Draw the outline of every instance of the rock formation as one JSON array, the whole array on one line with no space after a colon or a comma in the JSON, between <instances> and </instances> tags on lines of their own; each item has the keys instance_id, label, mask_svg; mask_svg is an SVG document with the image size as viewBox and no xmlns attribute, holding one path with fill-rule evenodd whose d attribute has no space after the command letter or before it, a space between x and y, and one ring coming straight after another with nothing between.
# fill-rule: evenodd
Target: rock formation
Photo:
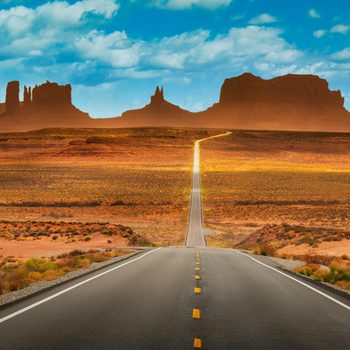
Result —
<instances>
[{"instance_id":1,"label":"rock formation","mask_svg":"<svg viewBox=\"0 0 350 350\"><path fill-rule=\"evenodd\" d=\"M330 91L326 80L314 75L296 75L290 74L269 80L265 80L248 73L224 81L222 88L219 102L204 112L200 113L200 118L206 126L213 127L220 126L230 128L251 129L315 130L350 131L350 113L344 109L344 100L339 91Z\"/></svg>"},{"instance_id":2,"label":"rock formation","mask_svg":"<svg viewBox=\"0 0 350 350\"><path fill-rule=\"evenodd\" d=\"M6 113L11 114L18 112L20 105L19 98L19 94L20 86L19 81L12 81L8 83L6 91L6 99L5 103L6 109Z\"/></svg>"},{"instance_id":3,"label":"rock formation","mask_svg":"<svg viewBox=\"0 0 350 350\"><path fill-rule=\"evenodd\" d=\"M13 130L20 131L52 127L98 127L102 128L127 127L180 127L228 129L245 129L319 131L345 131L350 132L350 114L344 107L344 100L339 91L330 91L326 80L313 75L287 75L268 80L263 79L248 73L237 77L226 79L221 89L220 101L205 111L194 113L185 110L167 101L164 96L164 89L157 86L155 93L151 98L150 103L143 108L124 112L121 117L101 119L91 119L89 115L78 110L72 103L70 85L61 86L55 83L47 82L33 89L25 87L23 103L19 102L19 82L10 82L7 88L6 99L6 112L1 114L0 123L0 131L8 131ZM4 108L0 104L0 111Z\"/></svg>"},{"instance_id":4,"label":"rock formation","mask_svg":"<svg viewBox=\"0 0 350 350\"><path fill-rule=\"evenodd\" d=\"M32 92L32 103L33 107L44 108L68 108L72 107L71 92L72 90L70 85L61 86L56 83L51 83L47 81L47 82L39 86L35 86Z\"/></svg>"},{"instance_id":5,"label":"rock formation","mask_svg":"<svg viewBox=\"0 0 350 350\"><path fill-rule=\"evenodd\" d=\"M171 126L176 127L187 126L192 121L190 120L192 113L180 108L180 107L169 102L164 97L164 89L157 86L155 93L151 98L150 103L143 108L129 111L122 114L122 117L116 118L115 127L132 127L155 126L163 127Z\"/></svg>"},{"instance_id":6,"label":"rock formation","mask_svg":"<svg viewBox=\"0 0 350 350\"><path fill-rule=\"evenodd\" d=\"M24 86L23 103L24 106L27 107L31 106L32 98L32 94L31 87L27 88L28 87Z\"/></svg>"},{"instance_id":7,"label":"rock formation","mask_svg":"<svg viewBox=\"0 0 350 350\"><path fill-rule=\"evenodd\" d=\"M16 82L10 82L7 87L6 100L6 111L2 115L0 122L0 130L10 130L21 131L53 127L91 127L95 126L94 121L87 114L80 111L72 104L71 95L71 85L61 86L55 83L47 82L32 89L24 85L23 98L23 103L20 103L19 96L20 85L17 80Z\"/></svg>"}]
</instances>

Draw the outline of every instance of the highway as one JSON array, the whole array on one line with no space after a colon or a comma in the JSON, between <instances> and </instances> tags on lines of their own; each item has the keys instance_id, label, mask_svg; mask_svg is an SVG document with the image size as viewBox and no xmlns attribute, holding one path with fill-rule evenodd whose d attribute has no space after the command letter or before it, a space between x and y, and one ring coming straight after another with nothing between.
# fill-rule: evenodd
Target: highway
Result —
<instances>
[{"instance_id":1,"label":"highway","mask_svg":"<svg viewBox=\"0 0 350 350\"><path fill-rule=\"evenodd\" d=\"M194 150L193 174L191 199L189 221L186 243L186 247L202 247L206 246L206 244L202 220L203 220L202 213L202 193L200 176L200 144L208 140L223 137L231 134L231 132L225 132L225 133L195 141Z\"/></svg>"},{"instance_id":2,"label":"highway","mask_svg":"<svg viewBox=\"0 0 350 350\"><path fill-rule=\"evenodd\" d=\"M192 349L197 348L217 350L250 349L349 350L350 338L350 299L282 271L276 264L267 258L248 255L241 251L205 247L200 210L193 209L194 198L192 198L191 211L192 225L197 221L200 234L190 224L186 242L189 247L173 247L150 250L42 293L0 309L0 350L39 349L97 349L134 349Z\"/></svg>"}]
</instances>

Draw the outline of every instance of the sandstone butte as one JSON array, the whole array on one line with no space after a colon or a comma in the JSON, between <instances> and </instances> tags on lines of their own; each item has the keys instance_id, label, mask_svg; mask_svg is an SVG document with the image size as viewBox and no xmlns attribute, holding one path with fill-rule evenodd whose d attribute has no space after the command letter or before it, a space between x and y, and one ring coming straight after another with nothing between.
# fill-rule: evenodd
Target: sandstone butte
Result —
<instances>
[{"instance_id":1,"label":"sandstone butte","mask_svg":"<svg viewBox=\"0 0 350 350\"><path fill-rule=\"evenodd\" d=\"M81 111L72 104L72 89L70 85L61 86L55 83L48 82L32 88L24 86L23 93L23 101L19 99L20 83L16 81L8 83L6 91L6 100L4 104L0 104L0 132L23 131L47 128L60 127L70 128L81 127L92 128L153 127L176 127L267 130L326 131L350 132L350 113L344 107L344 99L339 91L331 91L326 80L314 75L297 75L291 74L266 80L248 73L235 77L226 79L222 86L219 101L205 111L194 113L183 109L167 101L164 96L164 89L157 87L155 93L151 98L151 102L142 108L125 112L119 117L100 119L91 118L88 114Z\"/></svg>"}]
</instances>

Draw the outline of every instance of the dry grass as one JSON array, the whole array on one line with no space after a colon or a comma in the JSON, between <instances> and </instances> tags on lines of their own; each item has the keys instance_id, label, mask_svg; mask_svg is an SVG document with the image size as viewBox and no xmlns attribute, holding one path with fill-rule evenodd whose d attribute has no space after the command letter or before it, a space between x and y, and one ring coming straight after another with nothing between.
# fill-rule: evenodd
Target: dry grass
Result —
<instances>
[{"instance_id":1,"label":"dry grass","mask_svg":"<svg viewBox=\"0 0 350 350\"><path fill-rule=\"evenodd\" d=\"M0 294L4 294L24 288L33 283L43 280L50 281L58 278L69 272L82 268L86 268L95 262L102 262L121 255L127 254L132 252L132 250L121 250L111 249L104 251L86 251L76 250L66 254L63 254L55 258L53 257L49 260L42 258L38 258L30 259L24 262L16 264L12 263L4 263L0 265Z\"/></svg>"},{"instance_id":2,"label":"dry grass","mask_svg":"<svg viewBox=\"0 0 350 350\"><path fill-rule=\"evenodd\" d=\"M311 231L310 240L319 239L313 235L318 230L324 232L331 228L337 230L333 238L349 239L349 237L343 237L341 232L350 230L350 134L317 133L263 132L236 131L230 136L209 141L202 145L202 165L204 193L204 215L207 226L220 234L209 237L210 244L232 247L264 225L286 225L303 227Z\"/></svg>"},{"instance_id":3,"label":"dry grass","mask_svg":"<svg viewBox=\"0 0 350 350\"><path fill-rule=\"evenodd\" d=\"M0 195L0 217L6 220L23 220L50 221L54 220L88 222L100 221L129 226L135 232L156 245L174 245L183 243L186 230L189 200L191 187L191 172L194 140L211 135L214 131L169 130L149 129L102 130L94 129L89 130L57 129L23 133L0 135L0 156L2 160L0 167L0 174L2 189Z\"/></svg>"},{"instance_id":4,"label":"dry grass","mask_svg":"<svg viewBox=\"0 0 350 350\"><path fill-rule=\"evenodd\" d=\"M334 284L341 288L350 290L350 260L337 258L338 259L332 259L327 263L328 268L322 265L315 263L309 263L303 266L296 268L295 271L299 273L320 281L329 283Z\"/></svg>"}]
</instances>

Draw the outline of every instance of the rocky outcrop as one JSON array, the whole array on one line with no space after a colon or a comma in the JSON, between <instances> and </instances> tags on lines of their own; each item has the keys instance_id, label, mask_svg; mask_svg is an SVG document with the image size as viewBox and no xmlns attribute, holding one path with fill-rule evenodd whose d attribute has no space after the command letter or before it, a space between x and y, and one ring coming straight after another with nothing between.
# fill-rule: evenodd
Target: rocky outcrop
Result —
<instances>
[{"instance_id":1,"label":"rocky outcrop","mask_svg":"<svg viewBox=\"0 0 350 350\"><path fill-rule=\"evenodd\" d=\"M32 98L32 92L31 87L27 88L28 87L24 86L23 103L24 106L27 107L31 106Z\"/></svg>"},{"instance_id":2,"label":"rocky outcrop","mask_svg":"<svg viewBox=\"0 0 350 350\"><path fill-rule=\"evenodd\" d=\"M72 90L71 85L60 86L56 83L45 82L44 84L34 87L32 93L32 103L33 107L42 108L72 108L72 103L71 94Z\"/></svg>"},{"instance_id":3,"label":"rocky outcrop","mask_svg":"<svg viewBox=\"0 0 350 350\"><path fill-rule=\"evenodd\" d=\"M344 100L339 91L330 91L326 80L314 75L286 75L269 80L265 80L248 73L224 81L222 88L219 102L206 111L199 114L203 123L209 127L220 127L246 129L287 130L350 131L350 113L344 109Z\"/></svg>"},{"instance_id":4,"label":"rocky outcrop","mask_svg":"<svg viewBox=\"0 0 350 350\"><path fill-rule=\"evenodd\" d=\"M11 130L18 131L22 131L52 127L91 127L98 126L89 115L80 111L72 104L71 93L72 90L70 85L61 86L55 83L47 82L33 88L24 86L23 97L23 104L19 100L19 94L20 86L19 82L10 82L7 87L6 104L6 111L2 115L0 122L0 130L7 131Z\"/></svg>"},{"instance_id":5,"label":"rocky outcrop","mask_svg":"<svg viewBox=\"0 0 350 350\"><path fill-rule=\"evenodd\" d=\"M116 118L115 123L115 127L141 127L146 126L167 127L171 126L176 127L188 126L191 122L192 113L180 108L180 107L169 102L164 97L164 89L157 86L155 93L151 98L150 103L144 107L140 109L128 111L122 114L122 117Z\"/></svg>"},{"instance_id":6,"label":"rocky outcrop","mask_svg":"<svg viewBox=\"0 0 350 350\"><path fill-rule=\"evenodd\" d=\"M20 86L19 81L12 81L8 83L6 91L6 99L5 103L6 109L6 113L10 114L14 114L18 111L20 106L19 95Z\"/></svg>"}]
</instances>

